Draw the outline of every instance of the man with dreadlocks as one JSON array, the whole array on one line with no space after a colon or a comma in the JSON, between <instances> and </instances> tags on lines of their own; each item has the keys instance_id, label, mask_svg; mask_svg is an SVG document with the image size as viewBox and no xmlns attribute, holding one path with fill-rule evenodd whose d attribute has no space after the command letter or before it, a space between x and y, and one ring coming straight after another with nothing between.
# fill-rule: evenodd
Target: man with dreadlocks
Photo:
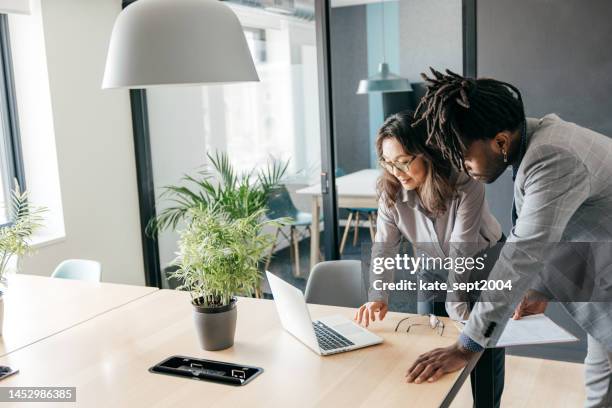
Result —
<instances>
[{"instance_id":1,"label":"man with dreadlocks","mask_svg":"<svg viewBox=\"0 0 612 408\"><path fill-rule=\"evenodd\" d=\"M476 354L488 346L494 347L513 311L515 319L530 314L543 312L555 288L549 284L557 278L553 276L536 278L536 271L553 270L545 261L550 244L562 242L588 242L587 246L603 248L590 254L595 261L595 274L600 273L594 286L598 290L608 290L605 301L578 302L584 299L569 299L561 304L588 334L588 353L585 362L585 382L587 389L586 407L612 407L612 309L610 302L610 245L599 245L612 241L612 139L590 130L562 120L556 115L550 114L540 119L526 118L519 90L511 84L492 79L471 79L449 71L442 73L432 69L432 76L422 75L428 89L414 116L427 124L429 143L437 148L456 168L485 183L492 183L511 165L513 170L514 198L512 213L513 228L489 279L512 277L513 289L504 293L504 301L481 301L474 306L467 324L454 346L434 350L419 357L406 373L408 382L434 381L444 374L463 368ZM576 280L585 279L576 275ZM567 269L563 266L556 271Z\"/></svg>"}]
</instances>

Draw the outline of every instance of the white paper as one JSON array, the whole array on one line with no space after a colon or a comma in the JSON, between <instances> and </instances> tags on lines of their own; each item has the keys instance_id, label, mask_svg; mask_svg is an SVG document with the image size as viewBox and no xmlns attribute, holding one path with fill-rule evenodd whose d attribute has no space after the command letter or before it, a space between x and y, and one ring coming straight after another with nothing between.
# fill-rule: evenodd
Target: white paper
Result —
<instances>
[{"instance_id":1,"label":"white paper","mask_svg":"<svg viewBox=\"0 0 612 408\"><path fill-rule=\"evenodd\" d=\"M578 341L579 339L559 326L544 314L537 314L524 317L519 320L510 319L498 341L496 347L502 347L535 344L560 343ZM468 321L454 321L456 326L461 332Z\"/></svg>"},{"instance_id":2,"label":"white paper","mask_svg":"<svg viewBox=\"0 0 612 408\"><path fill-rule=\"evenodd\" d=\"M519 320L510 319L497 343L496 347L502 347L532 344L542 344L578 341L576 337L559 326L544 314L538 314L524 317Z\"/></svg>"}]
</instances>

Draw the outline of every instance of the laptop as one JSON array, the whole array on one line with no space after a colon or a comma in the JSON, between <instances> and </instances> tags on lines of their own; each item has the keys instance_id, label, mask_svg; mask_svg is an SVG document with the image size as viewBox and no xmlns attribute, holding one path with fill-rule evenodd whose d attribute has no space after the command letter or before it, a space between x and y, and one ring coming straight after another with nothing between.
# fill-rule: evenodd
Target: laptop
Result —
<instances>
[{"instance_id":1,"label":"laptop","mask_svg":"<svg viewBox=\"0 0 612 408\"><path fill-rule=\"evenodd\" d=\"M324 356L358 349L381 343L383 339L343 316L335 315L312 321L305 300L301 291L270 272L266 272L268 280L283 328L316 353Z\"/></svg>"}]
</instances>

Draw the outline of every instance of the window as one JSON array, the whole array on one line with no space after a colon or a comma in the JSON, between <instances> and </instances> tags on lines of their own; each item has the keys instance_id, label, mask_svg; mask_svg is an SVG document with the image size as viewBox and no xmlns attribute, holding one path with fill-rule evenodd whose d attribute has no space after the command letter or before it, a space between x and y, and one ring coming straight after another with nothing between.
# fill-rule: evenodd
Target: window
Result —
<instances>
[{"instance_id":1,"label":"window","mask_svg":"<svg viewBox=\"0 0 612 408\"><path fill-rule=\"evenodd\" d=\"M11 221L9 198L15 180L17 180L21 188L25 190L25 179L23 167L14 87L7 14L0 14L0 226Z\"/></svg>"},{"instance_id":2,"label":"window","mask_svg":"<svg viewBox=\"0 0 612 408\"><path fill-rule=\"evenodd\" d=\"M295 16L274 14L261 8L242 6L230 3L242 26L260 81L212 85L180 89L154 88L147 90L147 102L153 161L164 164L154 176L156 187L177 182L183 173L192 172L206 161L205 152L223 151L227 153L238 171L243 172L266 165L271 158L290 162L287 174L292 184L309 184L320 181L320 130L316 40L314 19L299 18ZM172 164L171 155L180 155L181 165Z\"/></svg>"},{"instance_id":3,"label":"window","mask_svg":"<svg viewBox=\"0 0 612 408\"><path fill-rule=\"evenodd\" d=\"M160 194L162 186L178 184L185 173L194 174L206 161L206 152L215 151L227 152L237 171L247 171L265 165L271 157L290 161L286 182L290 191L298 184L309 184L320 180L320 131L316 41L314 17L309 19L271 13L259 8L230 4L241 23L260 81L196 87L160 87L147 89L147 105L151 147L152 169L156 195ZM177 233L165 230L158 238L161 265L166 266L175 258ZM307 197L305 202L294 201L297 206L309 208L310 202ZM158 210L169 204L162 200L159 204Z\"/></svg>"},{"instance_id":4,"label":"window","mask_svg":"<svg viewBox=\"0 0 612 408\"><path fill-rule=\"evenodd\" d=\"M266 163L271 157L291 162L288 172L296 183L311 183L317 181L320 173L320 142L315 28L314 21L282 16L255 9L234 7L243 24L243 28L260 80L256 82L202 87L203 133L207 150L227 151L238 170L246 171Z\"/></svg>"},{"instance_id":5,"label":"window","mask_svg":"<svg viewBox=\"0 0 612 408\"><path fill-rule=\"evenodd\" d=\"M254 61L257 64L261 64L266 62L266 49L265 30L261 29L251 28L243 28L246 40Z\"/></svg>"}]
</instances>

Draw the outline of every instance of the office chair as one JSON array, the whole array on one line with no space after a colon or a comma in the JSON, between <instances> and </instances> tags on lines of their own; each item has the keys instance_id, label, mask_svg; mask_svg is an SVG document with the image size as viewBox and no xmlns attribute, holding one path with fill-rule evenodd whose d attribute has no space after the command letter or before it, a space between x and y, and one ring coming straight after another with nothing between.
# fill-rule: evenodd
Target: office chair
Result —
<instances>
[{"instance_id":1,"label":"office chair","mask_svg":"<svg viewBox=\"0 0 612 408\"><path fill-rule=\"evenodd\" d=\"M100 262L91 260L79 259L69 259L61 262L56 268L51 277L55 278L72 279L93 282L100 282L102 268Z\"/></svg>"},{"instance_id":2,"label":"office chair","mask_svg":"<svg viewBox=\"0 0 612 408\"><path fill-rule=\"evenodd\" d=\"M323 304L328 305L348 307L358 307L367 301L367 296L362 276L361 266L361 262L356 260L339 260L335 261L327 261L318 263L312 269L307 284L305 292L305 298L307 303Z\"/></svg>"},{"instance_id":3,"label":"office chair","mask_svg":"<svg viewBox=\"0 0 612 408\"><path fill-rule=\"evenodd\" d=\"M302 236L299 230L302 226L309 236L311 235L312 214L307 212L302 212L295 207L286 186L282 185L274 189L268 197L267 206L267 217L270 219L286 218L290 219L289 225L290 227L289 236L279 227L276 229L274 243L271 249L265 265L265 270L268 270L272 256L277 246L279 233L290 242L290 256L294 265L293 275L300 278L300 267L299 242Z\"/></svg>"},{"instance_id":4,"label":"office chair","mask_svg":"<svg viewBox=\"0 0 612 408\"><path fill-rule=\"evenodd\" d=\"M344 250L348 237L349 231L351 226L351 222L354 218L354 225L353 246L357 246L358 242L359 228L359 222L360 214L364 214L368 218L369 225L368 225L370 234L371 242L374 242L375 236L375 229L377 212L377 208L348 208L349 213L342 238L339 250L340 254L342 254Z\"/></svg>"}]
</instances>

